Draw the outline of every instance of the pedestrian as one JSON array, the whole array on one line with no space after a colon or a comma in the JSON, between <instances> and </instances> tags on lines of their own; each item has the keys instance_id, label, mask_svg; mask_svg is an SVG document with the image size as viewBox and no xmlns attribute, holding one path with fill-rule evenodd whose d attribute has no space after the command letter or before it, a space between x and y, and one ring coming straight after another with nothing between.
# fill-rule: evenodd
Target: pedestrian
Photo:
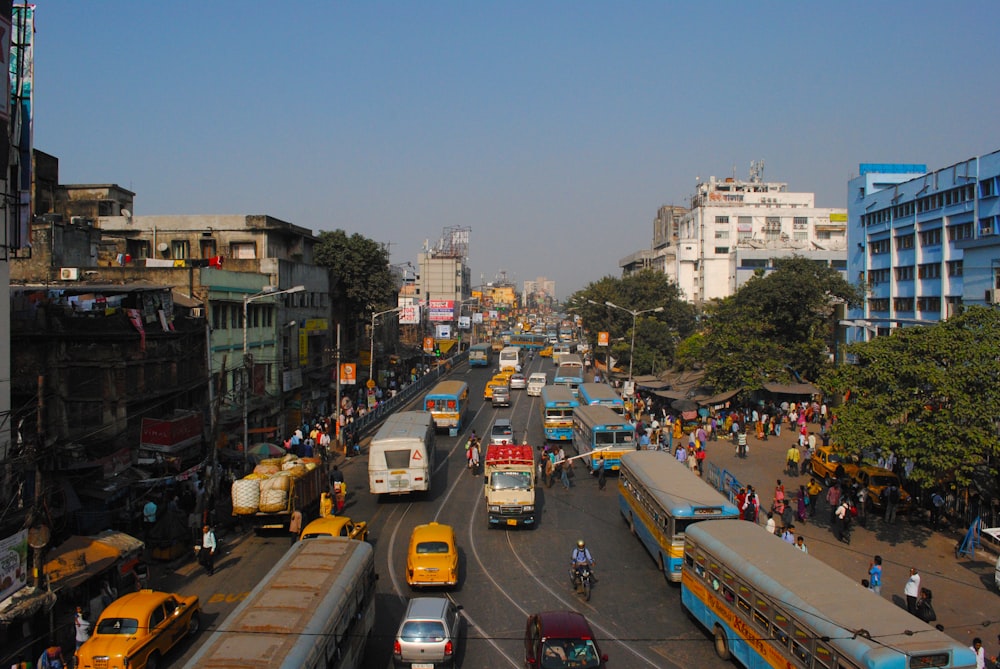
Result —
<instances>
[{"instance_id":1,"label":"pedestrian","mask_svg":"<svg viewBox=\"0 0 1000 669\"><path fill-rule=\"evenodd\" d=\"M909 613L916 615L916 605L920 590L921 577L915 567L910 567L909 577L904 587L904 594L906 599L907 609Z\"/></svg>"},{"instance_id":2,"label":"pedestrian","mask_svg":"<svg viewBox=\"0 0 1000 669\"><path fill-rule=\"evenodd\" d=\"M85 617L82 607L77 606L74 617L75 635L75 650L79 651L80 647L90 638L91 624Z\"/></svg>"},{"instance_id":3,"label":"pedestrian","mask_svg":"<svg viewBox=\"0 0 1000 669\"><path fill-rule=\"evenodd\" d=\"M880 555L875 555L871 563L868 571L869 577L869 589L879 595L881 591L882 579L882 559Z\"/></svg>"},{"instance_id":4,"label":"pedestrian","mask_svg":"<svg viewBox=\"0 0 1000 669\"><path fill-rule=\"evenodd\" d=\"M985 651L983 647L981 638L977 637L973 640L972 646L969 648L974 652L976 659L976 669L986 669Z\"/></svg>"},{"instance_id":5,"label":"pedestrian","mask_svg":"<svg viewBox=\"0 0 1000 669\"><path fill-rule=\"evenodd\" d=\"M849 508L847 500L843 499L834 510L833 531L838 541L846 543L850 543L847 534L847 525L849 521Z\"/></svg>"},{"instance_id":6,"label":"pedestrian","mask_svg":"<svg viewBox=\"0 0 1000 669\"><path fill-rule=\"evenodd\" d=\"M788 448L786 455L786 469L789 476L798 476L799 472L799 468L800 454L798 449L794 444Z\"/></svg>"},{"instance_id":7,"label":"pedestrian","mask_svg":"<svg viewBox=\"0 0 1000 669\"><path fill-rule=\"evenodd\" d=\"M895 522L897 508L900 498L899 488L895 484L891 484L883 490L882 494L884 497L885 511L884 518L885 522L891 524Z\"/></svg>"},{"instance_id":8,"label":"pedestrian","mask_svg":"<svg viewBox=\"0 0 1000 669\"><path fill-rule=\"evenodd\" d=\"M56 644L45 649L40 656L36 664L39 669L63 669L66 665L62 652L61 647Z\"/></svg>"},{"instance_id":9,"label":"pedestrian","mask_svg":"<svg viewBox=\"0 0 1000 669\"><path fill-rule=\"evenodd\" d=\"M215 554L217 547L217 541L213 529L207 524L203 526L201 548L199 556L201 562L210 577L214 573L214 566Z\"/></svg>"},{"instance_id":10,"label":"pedestrian","mask_svg":"<svg viewBox=\"0 0 1000 669\"><path fill-rule=\"evenodd\" d=\"M569 476L570 462L563 458L560 462L560 479L561 483L565 489L569 490L570 488Z\"/></svg>"},{"instance_id":11,"label":"pedestrian","mask_svg":"<svg viewBox=\"0 0 1000 669\"><path fill-rule=\"evenodd\" d=\"M804 536L799 535L796 540L795 547L804 553L808 554L808 549L805 543Z\"/></svg>"},{"instance_id":12,"label":"pedestrian","mask_svg":"<svg viewBox=\"0 0 1000 669\"><path fill-rule=\"evenodd\" d=\"M768 533L773 534L777 534L776 521L775 521L773 512L768 511L767 516L767 520L765 525L765 529Z\"/></svg>"},{"instance_id":13,"label":"pedestrian","mask_svg":"<svg viewBox=\"0 0 1000 669\"><path fill-rule=\"evenodd\" d=\"M744 520L756 523L758 519L759 505L759 501L755 492L752 486L747 486L746 498L743 504L743 514Z\"/></svg>"},{"instance_id":14,"label":"pedestrian","mask_svg":"<svg viewBox=\"0 0 1000 669\"><path fill-rule=\"evenodd\" d=\"M799 522L806 523L808 506L810 499L804 485L799 487L797 499L797 517Z\"/></svg>"},{"instance_id":15,"label":"pedestrian","mask_svg":"<svg viewBox=\"0 0 1000 669\"><path fill-rule=\"evenodd\" d=\"M345 479L342 471L340 471L338 465L334 465L329 474L329 481L330 485L329 490L331 496L335 497L337 484L339 483L343 483Z\"/></svg>"},{"instance_id":16,"label":"pedestrian","mask_svg":"<svg viewBox=\"0 0 1000 669\"><path fill-rule=\"evenodd\" d=\"M835 524L836 520L836 512L840 504L841 498L841 488L839 482L832 485L828 490L826 496L826 500L830 507L830 520L831 524Z\"/></svg>"},{"instance_id":17,"label":"pedestrian","mask_svg":"<svg viewBox=\"0 0 1000 669\"><path fill-rule=\"evenodd\" d=\"M545 482L547 488L551 488L554 480L555 466L550 453L545 459Z\"/></svg>"},{"instance_id":18,"label":"pedestrian","mask_svg":"<svg viewBox=\"0 0 1000 669\"><path fill-rule=\"evenodd\" d=\"M597 471L599 490L605 490L606 484L606 465L605 460L603 454L600 454L598 463L598 467Z\"/></svg>"},{"instance_id":19,"label":"pedestrian","mask_svg":"<svg viewBox=\"0 0 1000 669\"><path fill-rule=\"evenodd\" d=\"M796 540L794 532L795 526L792 524L786 526L784 530L781 538L787 543L791 544L795 544Z\"/></svg>"},{"instance_id":20,"label":"pedestrian","mask_svg":"<svg viewBox=\"0 0 1000 669\"><path fill-rule=\"evenodd\" d=\"M300 509L295 509L291 515L289 525L289 532L291 536L291 544L295 544L298 539L298 537L302 530L303 515Z\"/></svg>"},{"instance_id":21,"label":"pedestrian","mask_svg":"<svg viewBox=\"0 0 1000 669\"><path fill-rule=\"evenodd\" d=\"M335 514L341 514L346 503L346 482L341 481L335 484L334 491Z\"/></svg>"},{"instance_id":22,"label":"pedestrian","mask_svg":"<svg viewBox=\"0 0 1000 669\"><path fill-rule=\"evenodd\" d=\"M706 451L703 447L697 450L695 456L698 474L700 476L704 476L704 462L707 456Z\"/></svg>"},{"instance_id":23,"label":"pedestrian","mask_svg":"<svg viewBox=\"0 0 1000 669\"><path fill-rule=\"evenodd\" d=\"M819 495L822 491L822 487L814 478L810 478L809 484L807 485L806 490L808 497L808 507L810 517L815 517L816 513L816 508L818 504Z\"/></svg>"}]
</instances>

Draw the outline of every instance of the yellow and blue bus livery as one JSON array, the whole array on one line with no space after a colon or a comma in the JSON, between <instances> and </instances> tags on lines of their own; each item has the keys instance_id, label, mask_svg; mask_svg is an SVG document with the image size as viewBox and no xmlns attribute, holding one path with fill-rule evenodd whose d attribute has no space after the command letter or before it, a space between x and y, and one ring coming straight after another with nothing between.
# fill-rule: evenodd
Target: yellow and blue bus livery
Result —
<instances>
[{"instance_id":1,"label":"yellow and blue bus livery","mask_svg":"<svg viewBox=\"0 0 1000 669\"><path fill-rule=\"evenodd\" d=\"M681 579L685 532L692 523L707 520L739 519L739 510L711 486L665 451L631 451L622 457L619 475L619 502L622 515L632 531L640 540L657 563L667 580L678 583Z\"/></svg>"},{"instance_id":2,"label":"yellow and blue bus livery","mask_svg":"<svg viewBox=\"0 0 1000 669\"><path fill-rule=\"evenodd\" d=\"M568 387L547 385L542 388L541 395L541 407L543 427L546 439L556 441L564 441L573 439L573 411L580 404Z\"/></svg>"},{"instance_id":3,"label":"yellow and blue bus livery","mask_svg":"<svg viewBox=\"0 0 1000 669\"><path fill-rule=\"evenodd\" d=\"M492 363L492 355L493 351L491 345L483 343L471 346L469 350L469 366L474 367L478 366L483 367L489 367Z\"/></svg>"},{"instance_id":4,"label":"yellow and blue bus livery","mask_svg":"<svg viewBox=\"0 0 1000 669\"><path fill-rule=\"evenodd\" d=\"M574 396L577 396L579 387L584 381L584 373L582 367L566 366L560 364L557 368L553 380L553 385L560 386L564 386L570 389Z\"/></svg>"},{"instance_id":5,"label":"yellow and blue bus livery","mask_svg":"<svg viewBox=\"0 0 1000 669\"><path fill-rule=\"evenodd\" d=\"M454 380L440 381L425 397L424 406L425 410L431 413L436 428L440 430L445 429L456 431L461 431L464 417L468 404L468 384L462 381Z\"/></svg>"},{"instance_id":6,"label":"yellow and blue bus livery","mask_svg":"<svg viewBox=\"0 0 1000 669\"><path fill-rule=\"evenodd\" d=\"M605 471L619 470L623 454L634 451L636 443L634 426L627 422L623 416L602 405L580 405L573 410L573 442L578 453L582 454L591 453L590 466L592 471L597 471L600 462L603 458Z\"/></svg>"},{"instance_id":7,"label":"yellow and blue bus livery","mask_svg":"<svg viewBox=\"0 0 1000 669\"><path fill-rule=\"evenodd\" d=\"M601 405L606 406L616 413L624 416L625 410L625 404L623 399L619 393L609 385L604 383L599 383L585 382L580 385L578 395L581 405Z\"/></svg>"},{"instance_id":8,"label":"yellow and blue bus livery","mask_svg":"<svg viewBox=\"0 0 1000 669\"><path fill-rule=\"evenodd\" d=\"M972 669L977 665L973 651L883 597L875 595L853 579L791 545L776 540L756 524L733 520L692 524L687 531L681 589L682 605L714 635L717 654L724 659L734 657L746 667L825 667L841 669L913 669L921 666L948 669Z\"/></svg>"}]
</instances>

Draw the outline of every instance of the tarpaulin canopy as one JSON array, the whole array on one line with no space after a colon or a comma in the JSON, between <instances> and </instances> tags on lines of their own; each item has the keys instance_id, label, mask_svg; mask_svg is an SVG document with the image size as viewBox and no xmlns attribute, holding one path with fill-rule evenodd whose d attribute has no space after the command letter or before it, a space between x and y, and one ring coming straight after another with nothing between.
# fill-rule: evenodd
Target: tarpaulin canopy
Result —
<instances>
[{"instance_id":1,"label":"tarpaulin canopy","mask_svg":"<svg viewBox=\"0 0 1000 669\"><path fill-rule=\"evenodd\" d=\"M733 390L724 392L699 400L700 403L704 405L713 405L725 402L731 399L739 393L740 389Z\"/></svg>"},{"instance_id":2,"label":"tarpaulin canopy","mask_svg":"<svg viewBox=\"0 0 1000 669\"><path fill-rule=\"evenodd\" d=\"M812 384L808 383L785 384L773 383L764 383L763 388L768 392L781 395L813 395L819 393L818 388Z\"/></svg>"}]
</instances>

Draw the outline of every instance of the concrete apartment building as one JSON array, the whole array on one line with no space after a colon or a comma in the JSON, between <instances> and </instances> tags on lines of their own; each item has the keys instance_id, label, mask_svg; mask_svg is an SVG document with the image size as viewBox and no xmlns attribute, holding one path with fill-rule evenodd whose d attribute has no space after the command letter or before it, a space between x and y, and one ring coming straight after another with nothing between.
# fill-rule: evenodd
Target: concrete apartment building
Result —
<instances>
[{"instance_id":1,"label":"concrete apartment building","mask_svg":"<svg viewBox=\"0 0 1000 669\"><path fill-rule=\"evenodd\" d=\"M1000 150L929 172L925 165L895 164L860 164L860 175L849 182L849 240L848 273L851 280L865 285L867 292L863 307L848 311L847 341L863 341L890 333L894 327L933 323L952 316L963 304L1000 304Z\"/></svg>"},{"instance_id":2,"label":"concrete apartment building","mask_svg":"<svg viewBox=\"0 0 1000 669\"><path fill-rule=\"evenodd\" d=\"M664 273L676 266L677 234L679 220L689 212L688 208L672 205L665 205L660 207L653 221L653 229L652 242L650 248L640 250L620 260L619 265L622 269L623 277L645 269L651 269Z\"/></svg>"}]
</instances>

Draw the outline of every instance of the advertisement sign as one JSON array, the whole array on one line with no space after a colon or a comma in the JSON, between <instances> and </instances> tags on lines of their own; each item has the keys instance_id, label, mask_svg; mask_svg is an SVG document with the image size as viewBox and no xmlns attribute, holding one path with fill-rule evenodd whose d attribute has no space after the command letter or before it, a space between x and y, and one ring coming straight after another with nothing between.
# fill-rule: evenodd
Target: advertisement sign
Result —
<instances>
[{"instance_id":1,"label":"advertisement sign","mask_svg":"<svg viewBox=\"0 0 1000 669\"><path fill-rule=\"evenodd\" d=\"M401 305L399 313L399 323L402 325L415 325L420 323L421 314L420 313L420 305L416 304L410 304L408 305Z\"/></svg>"},{"instance_id":2,"label":"advertisement sign","mask_svg":"<svg viewBox=\"0 0 1000 669\"><path fill-rule=\"evenodd\" d=\"M483 313L481 312L474 312L472 315L472 324L481 324L484 322Z\"/></svg>"},{"instance_id":3,"label":"advertisement sign","mask_svg":"<svg viewBox=\"0 0 1000 669\"><path fill-rule=\"evenodd\" d=\"M471 329L471 318L468 316L460 316L458 320L458 329L463 330L467 330Z\"/></svg>"},{"instance_id":4,"label":"advertisement sign","mask_svg":"<svg viewBox=\"0 0 1000 669\"><path fill-rule=\"evenodd\" d=\"M498 311L496 310L490 310L489 313L489 319L495 322L498 318Z\"/></svg>"},{"instance_id":5,"label":"advertisement sign","mask_svg":"<svg viewBox=\"0 0 1000 669\"><path fill-rule=\"evenodd\" d=\"M598 332L598 346L602 346L607 347L609 344L609 332L605 331Z\"/></svg>"},{"instance_id":6,"label":"advertisement sign","mask_svg":"<svg viewBox=\"0 0 1000 669\"><path fill-rule=\"evenodd\" d=\"M428 300L429 321L435 322L446 321L450 321L454 320L454 300Z\"/></svg>"},{"instance_id":7,"label":"advertisement sign","mask_svg":"<svg viewBox=\"0 0 1000 669\"><path fill-rule=\"evenodd\" d=\"M450 339L452 335L451 334L451 325L442 325L440 324L436 326L436 337L439 339Z\"/></svg>"},{"instance_id":8,"label":"advertisement sign","mask_svg":"<svg viewBox=\"0 0 1000 669\"><path fill-rule=\"evenodd\" d=\"M434 337L428 337L423 337L423 351L426 353L433 353L435 346L435 341Z\"/></svg>"},{"instance_id":9,"label":"advertisement sign","mask_svg":"<svg viewBox=\"0 0 1000 669\"><path fill-rule=\"evenodd\" d=\"M0 541L0 583L2 587L0 591L0 601L5 600L25 586L27 582L28 571L27 567L28 547L28 530L24 529L17 533Z\"/></svg>"},{"instance_id":10,"label":"advertisement sign","mask_svg":"<svg viewBox=\"0 0 1000 669\"><path fill-rule=\"evenodd\" d=\"M357 365L354 363L342 363L340 366L340 383L343 385L352 385L356 384L357 378Z\"/></svg>"}]
</instances>

